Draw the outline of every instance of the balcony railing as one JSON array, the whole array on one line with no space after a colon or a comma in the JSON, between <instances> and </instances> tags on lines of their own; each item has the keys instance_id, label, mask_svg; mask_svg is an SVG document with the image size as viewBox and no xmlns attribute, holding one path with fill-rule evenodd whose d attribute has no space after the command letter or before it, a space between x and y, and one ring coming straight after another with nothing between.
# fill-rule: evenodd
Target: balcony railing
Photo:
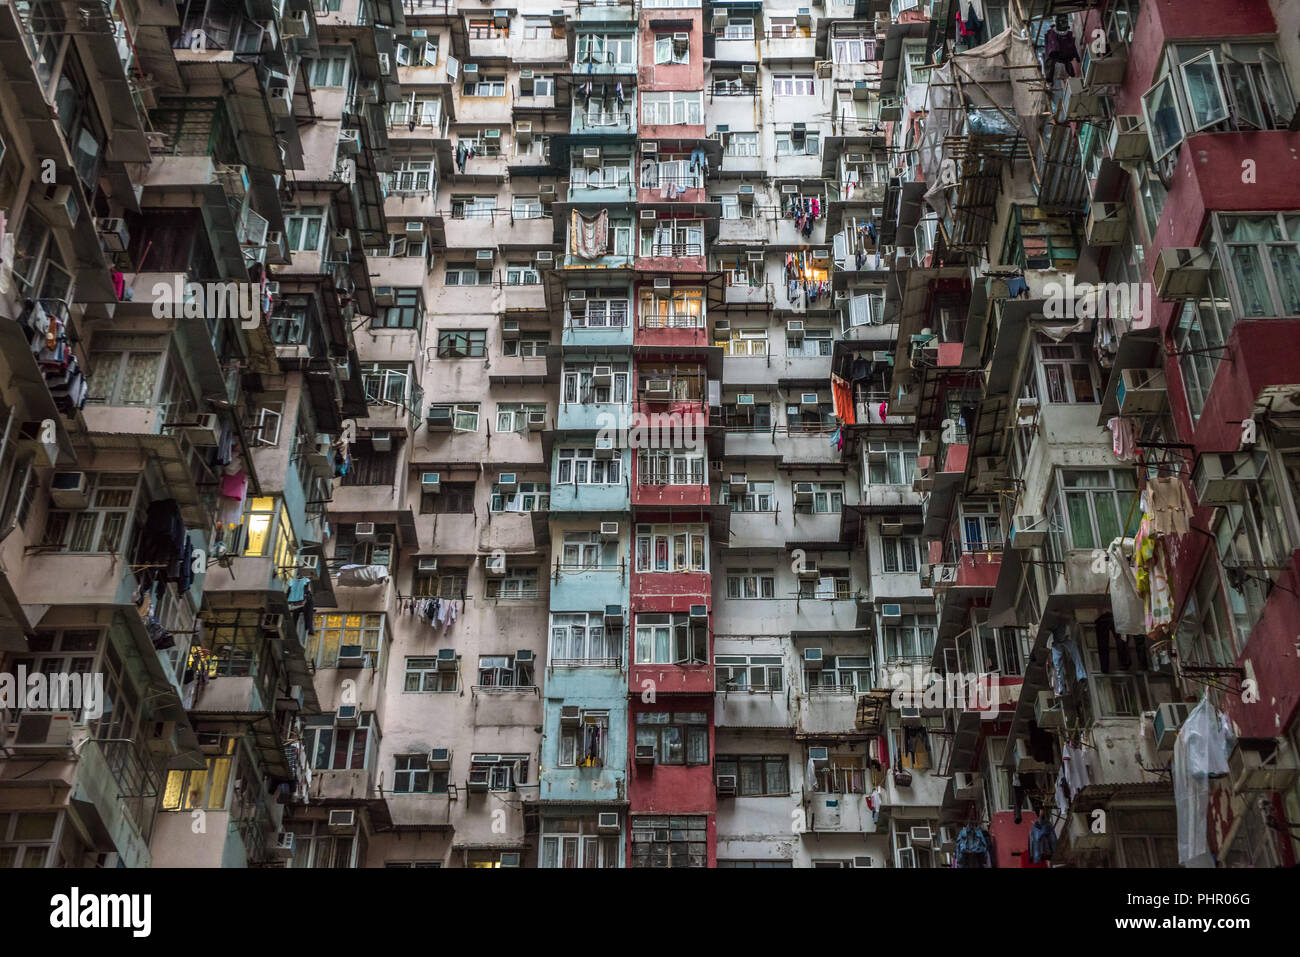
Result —
<instances>
[{"instance_id":1,"label":"balcony railing","mask_svg":"<svg viewBox=\"0 0 1300 957\"><path fill-rule=\"evenodd\" d=\"M642 328L683 328L702 329L705 325L705 319L704 315L649 313L642 313L640 324Z\"/></svg>"},{"instance_id":2,"label":"balcony railing","mask_svg":"<svg viewBox=\"0 0 1300 957\"><path fill-rule=\"evenodd\" d=\"M857 794L864 794L868 789L865 769L835 768L818 769L814 777L816 791L824 793Z\"/></svg>"},{"instance_id":3,"label":"balcony railing","mask_svg":"<svg viewBox=\"0 0 1300 957\"><path fill-rule=\"evenodd\" d=\"M703 245L696 243L651 243L649 252L643 255L655 257L702 257L704 253Z\"/></svg>"},{"instance_id":4,"label":"balcony railing","mask_svg":"<svg viewBox=\"0 0 1300 957\"><path fill-rule=\"evenodd\" d=\"M591 112L578 110L575 114L578 129L582 131L590 130L631 129L633 118L632 112L611 111Z\"/></svg>"}]
</instances>

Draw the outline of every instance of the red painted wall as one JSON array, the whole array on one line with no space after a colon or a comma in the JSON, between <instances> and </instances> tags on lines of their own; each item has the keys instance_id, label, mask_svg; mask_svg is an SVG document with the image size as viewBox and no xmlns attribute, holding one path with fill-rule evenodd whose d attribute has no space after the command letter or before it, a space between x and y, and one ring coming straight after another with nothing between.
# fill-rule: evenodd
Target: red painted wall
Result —
<instances>
[{"instance_id":1,"label":"red painted wall","mask_svg":"<svg viewBox=\"0 0 1300 957\"><path fill-rule=\"evenodd\" d=\"M1006 811L994 814L990 822L989 830L994 843L994 866L1001 868L1017 868L1022 866L1022 856L1027 854L1029 833L1032 827L1034 816L1031 812L1023 812L1021 825L1014 822L1014 812Z\"/></svg>"},{"instance_id":2,"label":"red painted wall","mask_svg":"<svg viewBox=\"0 0 1300 957\"><path fill-rule=\"evenodd\" d=\"M702 15L701 9L655 9L642 11L639 25L638 84L642 92L682 90L704 90L704 70ZM655 35L659 33L689 33L687 64L654 64ZM642 130L641 137L656 138Z\"/></svg>"}]
</instances>

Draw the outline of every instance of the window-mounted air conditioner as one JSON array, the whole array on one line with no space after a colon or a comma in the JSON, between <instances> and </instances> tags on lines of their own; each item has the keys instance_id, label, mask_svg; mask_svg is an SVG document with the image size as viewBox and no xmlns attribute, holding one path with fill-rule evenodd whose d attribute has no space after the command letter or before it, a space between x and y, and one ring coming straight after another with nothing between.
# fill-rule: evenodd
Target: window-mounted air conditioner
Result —
<instances>
[{"instance_id":1,"label":"window-mounted air conditioner","mask_svg":"<svg viewBox=\"0 0 1300 957\"><path fill-rule=\"evenodd\" d=\"M620 828L619 812L599 812L597 822L597 831L603 833L617 833Z\"/></svg>"},{"instance_id":2,"label":"window-mounted air conditioner","mask_svg":"<svg viewBox=\"0 0 1300 957\"><path fill-rule=\"evenodd\" d=\"M431 770L449 770L451 761L451 749L447 748L432 748L429 753L428 758L428 765Z\"/></svg>"},{"instance_id":3,"label":"window-mounted air conditioner","mask_svg":"<svg viewBox=\"0 0 1300 957\"><path fill-rule=\"evenodd\" d=\"M1120 415L1128 417L1159 415L1168 409L1168 393L1164 369L1151 368L1147 369L1123 369L1116 389L1116 397Z\"/></svg>"},{"instance_id":4,"label":"window-mounted air conditioner","mask_svg":"<svg viewBox=\"0 0 1300 957\"><path fill-rule=\"evenodd\" d=\"M457 654L455 649L449 649L445 648L438 650L435 662L435 669L439 671L455 671L457 662Z\"/></svg>"},{"instance_id":5,"label":"window-mounted air conditioner","mask_svg":"<svg viewBox=\"0 0 1300 957\"><path fill-rule=\"evenodd\" d=\"M635 745L635 756L634 760L637 765L650 766L655 764L655 745Z\"/></svg>"},{"instance_id":6,"label":"window-mounted air conditioner","mask_svg":"<svg viewBox=\"0 0 1300 957\"><path fill-rule=\"evenodd\" d=\"M1250 486L1257 482L1260 476L1259 462L1256 454L1249 452L1221 453L1201 453L1197 458L1192 473L1192 485L1199 505L1207 507L1228 506L1244 501Z\"/></svg>"},{"instance_id":7,"label":"window-mounted air conditioner","mask_svg":"<svg viewBox=\"0 0 1300 957\"><path fill-rule=\"evenodd\" d=\"M365 657L363 645L357 644L346 644L340 646L338 658L338 668L343 669L358 669L364 666Z\"/></svg>"},{"instance_id":8,"label":"window-mounted air conditioner","mask_svg":"<svg viewBox=\"0 0 1300 957\"><path fill-rule=\"evenodd\" d=\"M886 624L897 624L901 622L902 616L902 609L901 604L889 603L881 605L881 613L882 621Z\"/></svg>"},{"instance_id":9,"label":"window-mounted air conditioner","mask_svg":"<svg viewBox=\"0 0 1300 957\"><path fill-rule=\"evenodd\" d=\"M1011 532L1011 548L1019 550L1024 550L1043 546L1047 539L1047 528L1044 519L1037 515L1022 515L1014 515Z\"/></svg>"},{"instance_id":10,"label":"window-mounted air conditioner","mask_svg":"<svg viewBox=\"0 0 1300 957\"><path fill-rule=\"evenodd\" d=\"M718 774L716 777L716 793L718 797L735 797L737 793L737 776L733 774Z\"/></svg>"},{"instance_id":11,"label":"window-mounted air conditioner","mask_svg":"<svg viewBox=\"0 0 1300 957\"><path fill-rule=\"evenodd\" d=\"M440 472L423 472L421 475L420 485L423 492L439 493L441 485Z\"/></svg>"},{"instance_id":12,"label":"window-mounted air conditioner","mask_svg":"<svg viewBox=\"0 0 1300 957\"><path fill-rule=\"evenodd\" d=\"M422 574L432 574L438 572L438 559L435 557L417 558L417 573Z\"/></svg>"},{"instance_id":13,"label":"window-mounted air conditioner","mask_svg":"<svg viewBox=\"0 0 1300 957\"><path fill-rule=\"evenodd\" d=\"M59 509L79 509L86 508L89 502L88 495L89 482L87 474L83 472L55 472L52 477L50 493L52 503Z\"/></svg>"},{"instance_id":14,"label":"window-mounted air conditioner","mask_svg":"<svg viewBox=\"0 0 1300 957\"><path fill-rule=\"evenodd\" d=\"M357 522L354 527L354 542L363 543L374 542L376 539L376 525L372 522Z\"/></svg>"},{"instance_id":15,"label":"window-mounted air conditioner","mask_svg":"<svg viewBox=\"0 0 1300 957\"><path fill-rule=\"evenodd\" d=\"M803 655L804 668L807 670L822 670L824 662L823 648L805 648Z\"/></svg>"},{"instance_id":16,"label":"window-mounted air conditioner","mask_svg":"<svg viewBox=\"0 0 1300 957\"><path fill-rule=\"evenodd\" d=\"M599 437L595 440L594 447L594 457L601 459L612 459L615 453L613 437Z\"/></svg>"},{"instance_id":17,"label":"window-mounted air conditioner","mask_svg":"<svg viewBox=\"0 0 1300 957\"><path fill-rule=\"evenodd\" d=\"M808 747L808 753L809 761L813 764L814 768L823 768L829 765L829 748L822 746Z\"/></svg>"},{"instance_id":18,"label":"window-mounted air conditioner","mask_svg":"<svg viewBox=\"0 0 1300 957\"><path fill-rule=\"evenodd\" d=\"M1152 274L1157 296L1163 300L1175 300L1200 297L1204 292L1211 267L1210 257L1205 251L1194 247L1164 247L1157 252Z\"/></svg>"},{"instance_id":19,"label":"window-mounted air conditioner","mask_svg":"<svg viewBox=\"0 0 1300 957\"><path fill-rule=\"evenodd\" d=\"M619 536L619 522L601 522L599 532L601 539L605 541L616 541Z\"/></svg>"},{"instance_id":20,"label":"window-mounted air conditioner","mask_svg":"<svg viewBox=\"0 0 1300 957\"><path fill-rule=\"evenodd\" d=\"M335 726L339 728L357 728L359 719L359 709L357 705L346 704L338 706L335 716Z\"/></svg>"}]
</instances>

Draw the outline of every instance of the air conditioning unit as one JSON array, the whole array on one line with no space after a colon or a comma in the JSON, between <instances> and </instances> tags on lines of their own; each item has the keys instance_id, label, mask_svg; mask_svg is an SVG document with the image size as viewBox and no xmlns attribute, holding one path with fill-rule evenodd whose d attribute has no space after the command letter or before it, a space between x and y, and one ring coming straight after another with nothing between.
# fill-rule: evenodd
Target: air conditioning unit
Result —
<instances>
[{"instance_id":1,"label":"air conditioning unit","mask_svg":"<svg viewBox=\"0 0 1300 957\"><path fill-rule=\"evenodd\" d=\"M372 522L359 522L354 525L354 540L359 543L370 543L376 541L376 525Z\"/></svg>"},{"instance_id":2,"label":"air conditioning unit","mask_svg":"<svg viewBox=\"0 0 1300 957\"><path fill-rule=\"evenodd\" d=\"M476 79L479 71L477 63L465 63L462 67L462 73L466 79Z\"/></svg>"},{"instance_id":3,"label":"air conditioning unit","mask_svg":"<svg viewBox=\"0 0 1300 957\"><path fill-rule=\"evenodd\" d=\"M894 521L883 521L880 526L880 531L883 536L897 536L902 534L904 527L903 523Z\"/></svg>"},{"instance_id":4,"label":"air conditioning unit","mask_svg":"<svg viewBox=\"0 0 1300 957\"><path fill-rule=\"evenodd\" d=\"M475 259L479 262L490 262L494 260L495 254L492 249L481 249L476 251Z\"/></svg>"},{"instance_id":5,"label":"air conditioning unit","mask_svg":"<svg viewBox=\"0 0 1300 957\"><path fill-rule=\"evenodd\" d=\"M739 184L737 187L737 195L743 199L752 199L755 194L755 188L753 184ZM762 259L762 254L759 250L759 258ZM750 252L751 257L754 252Z\"/></svg>"},{"instance_id":6,"label":"air conditioning unit","mask_svg":"<svg viewBox=\"0 0 1300 957\"><path fill-rule=\"evenodd\" d=\"M451 431L453 426L453 409L448 406L434 406L429 409L426 421L427 428L431 431Z\"/></svg>"},{"instance_id":7,"label":"air conditioning unit","mask_svg":"<svg viewBox=\"0 0 1300 957\"><path fill-rule=\"evenodd\" d=\"M467 790L471 793L486 793L489 788L490 769L486 767L471 768L467 782Z\"/></svg>"},{"instance_id":8,"label":"air conditioning unit","mask_svg":"<svg viewBox=\"0 0 1300 957\"><path fill-rule=\"evenodd\" d=\"M509 24L510 14L508 10L502 9L495 9L493 15L494 25L497 27L507 27Z\"/></svg>"},{"instance_id":9,"label":"air conditioning unit","mask_svg":"<svg viewBox=\"0 0 1300 957\"><path fill-rule=\"evenodd\" d=\"M566 705L561 707L560 720L562 726L577 727L581 722L581 708L576 705Z\"/></svg>"},{"instance_id":10,"label":"air conditioning unit","mask_svg":"<svg viewBox=\"0 0 1300 957\"><path fill-rule=\"evenodd\" d=\"M731 331L730 321L726 320L715 320L713 323L714 336L718 338L729 338Z\"/></svg>"},{"instance_id":11,"label":"air conditioning unit","mask_svg":"<svg viewBox=\"0 0 1300 957\"><path fill-rule=\"evenodd\" d=\"M1010 545L1015 550L1025 550L1042 546L1046 544L1048 530L1042 517L1035 515L1014 515L1012 524Z\"/></svg>"},{"instance_id":12,"label":"air conditioning unit","mask_svg":"<svg viewBox=\"0 0 1300 957\"><path fill-rule=\"evenodd\" d=\"M604 618L607 624L621 626L623 619L623 610L621 605L617 604L609 604L605 605Z\"/></svg>"},{"instance_id":13,"label":"air conditioning unit","mask_svg":"<svg viewBox=\"0 0 1300 957\"><path fill-rule=\"evenodd\" d=\"M982 781L978 773L968 772L956 772L953 777L953 792L955 800L964 801L971 801L978 800L981 795Z\"/></svg>"},{"instance_id":14,"label":"air conditioning unit","mask_svg":"<svg viewBox=\"0 0 1300 957\"><path fill-rule=\"evenodd\" d=\"M372 449L376 452L387 452L391 451L393 446L391 433L384 431L371 432L370 438Z\"/></svg>"},{"instance_id":15,"label":"air conditioning unit","mask_svg":"<svg viewBox=\"0 0 1300 957\"><path fill-rule=\"evenodd\" d=\"M276 116L291 116L293 105L293 97L288 78L281 74L271 72L266 89L271 113Z\"/></svg>"},{"instance_id":16,"label":"air conditioning unit","mask_svg":"<svg viewBox=\"0 0 1300 957\"><path fill-rule=\"evenodd\" d=\"M587 294L586 290L580 289L571 289L568 294L568 302L572 305L580 303L585 304L587 298Z\"/></svg>"},{"instance_id":17,"label":"air conditioning unit","mask_svg":"<svg viewBox=\"0 0 1300 957\"><path fill-rule=\"evenodd\" d=\"M281 633L283 625L283 615L275 613L266 613L261 616L260 623L261 632L279 637Z\"/></svg>"},{"instance_id":18,"label":"air conditioning unit","mask_svg":"<svg viewBox=\"0 0 1300 957\"><path fill-rule=\"evenodd\" d=\"M655 765L655 745L635 745L635 756L634 760L637 765Z\"/></svg>"},{"instance_id":19,"label":"air conditioning unit","mask_svg":"<svg viewBox=\"0 0 1300 957\"><path fill-rule=\"evenodd\" d=\"M594 454L595 458L604 459L613 459L615 454L614 441L612 437L597 437L594 444Z\"/></svg>"},{"instance_id":20,"label":"air conditioning unit","mask_svg":"<svg viewBox=\"0 0 1300 957\"><path fill-rule=\"evenodd\" d=\"M339 152L346 155L357 155L360 151L360 131L356 129L344 129L339 131L338 146Z\"/></svg>"},{"instance_id":21,"label":"air conditioning unit","mask_svg":"<svg viewBox=\"0 0 1300 957\"><path fill-rule=\"evenodd\" d=\"M658 143L653 141L643 141L641 144L641 152L644 154L657 154L658 150Z\"/></svg>"},{"instance_id":22,"label":"air conditioning unit","mask_svg":"<svg viewBox=\"0 0 1300 957\"><path fill-rule=\"evenodd\" d=\"M345 229L338 229L331 236L331 250L337 253L345 253L350 251L351 245L351 240L349 231Z\"/></svg>"},{"instance_id":23,"label":"air conditioning unit","mask_svg":"<svg viewBox=\"0 0 1300 957\"><path fill-rule=\"evenodd\" d=\"M597 831L601 833L617 833L620 828L619 812L599 812L597 822Z\"/></svg>"},{"instance_id":24,"label":"air conditioning unit","mask_svg":"<svg viewBox=\"0 0 1300 957\"><path fill-rule=\"evenodd\" d=\"M901 604L893 603L887 603L881 605L881 613L882 621L886 624L897 624L901 622L902 618L902 609Z\"/></svg>"},{"instance_id":25,"label":"air conditioning unit","mask_svg":"<svg viewBox=\"0 0 1300 957\"><path fill-rule=\"evenodd\" d=\"M808 747L808 752L809 762L817 769L823 768L829 766L829 748L822 746Z\"/></svg>"},{"instance_id":26,"label":"air conditioning unit","mask_svg":"<svg viewBox=\"0 0 1300 957\"><path fill-rule=\"evenodd\" d=\"M110 253L125 252L129 244L130 236L124 220L120 218L96 218L95 224L103 250Z\"/></svg>"},{"instance_id":27,"label":"air conditioning unit","mask_svg":"<svg viewBox=\"0 0 1300 957\"><path fill-rule=\"evenodd\" d=\"M428 758L428 767L432 770L449 770L451 762L451 750L448 748L432 748L429 753Z\"/></svg>"},{"instance_id":28,"label":"air conditioning unit","mask_svg":"<svg viewBox=\"0 0 1300 957\"><path fill-rule=\"evenodd\" d=\"M793 184L786 184L781 186L781 193L785 195L797 195L799 190L797 185Z\"/></svg>"},{"instance_id":29,"label":"air conditioning unit","mask_svg":"<svg viewBox=\"0 0 1300 957\"><path fill-rule=\"evenodd\" d=\"M786 329L787 337L796 340L803 338L805 330L805 322L802 320L789 320L786 324Z\"/></svg>"},{"instance_id":30,"label":"air conditioning unit","mask_svg":"<svg viewBox=\"0 0 1300 957\"><path fill-rule=\"evenodd\" d=\"M533 664L535 659L534 652L528 649L518 649L515 655L515 664Z\"/></svg>"},{"instance_id":31,"label":"air conditioning unit","mask_svg":"<svg viewBox=\"0 0 1300 957\"><path fill-rule=\"evenodd\" d=\"M928 846L932 843L933 837L931 829L927 826L914 826L909 828L909 841L912 846Z\"/></svg>"},{"instance_id":32,"label":"air conditioning unit","mask_svg":"<svg viewBox=\"0 0 1300 957\"><path fill-rule=\"evenodd\" d=\"M931 590L950 586L956 582L958 576L959 564L933 564L931 568Z\"/></svg>"},{"instance_id":33,"label":"air conditioning unit","mask_svg":"<svg viewBox=\"0 0 1300 957\"><path fill-rule=\"evenodd\" d=\"M503 577L506 573L507 567L504 555L489 555L485 562L485 569L488 576L495 577Z\"/></svg>"},{"instance_id":34,"label":"air conditioning unit","mask_svg":"<svg viewBox=\"0 0 1300 957\"><path fill-rule=\"evenodd\" d=\"M1047 730L1058 730L1064 728L1064 716L1059 699L1049 690L1039 691L1035 704L1035 722L1040 729Z\"/></svg>"},{"instance_id":35,"label":"air conditioning unit","mask_svg":"<svg viewBox=\"0 0 1300 957\"><path fill-rule=\"evenodd\" d=\"M671 398L671 382L667 379L649 379L647 383L645 391L646 398L653 400L657 399L661 400Z\"/></svg>"},{"instance_id":36,"label":"air conditioning unit","mask_svg":"<svg viewBox=\"0 0 1300 957\"><path fill-rule=\"evenodd\" d=\"M10 744L11 750L25 754L41 754L56 755L71 751L74 712L24 710L18 715L16 733Z\"/></svg>"},{"instance_id":37,"label":"air conditioning unit","mask_svg":"<svg viewBox=\"0 0 1300 957\"><path fill-rule=\"evenodd\" d=\"M741 64L741 73L742 77L755 77L757 74L757 64Z\"/></svg>"},{"instance_id":38,"label":"air conditioning unit","mask_svg":"<svg viewBox=\"0 0 1300 957\"><path fill-rule=\"evenodd\" d=\"M747 473L732 473L729 478L728 487L729 494L733 496L742 496L746 494L748 490L748 484Z\"/></svg>"},{"instance_id":39,"label":"air conditioning unit","mask_svg":"<svg viewBox=\"0 0 1300 957\"><path fill-rule=\"evenodd\" d=\"M540 431L544 429L546 420L546 413L543 411L529 411L527 414L527 426L530 431Z\"/></svg>"},{"instance_id":40,"label":"air conditioning unit","mask_svg":"<svg viewBox=\"0 0 1300 957\"><path fill-rule=\"evenodd\" d=\"M436 657L435 670L442 671L452 671L456 670L457 656L455 649L449 649L445 648L438 650Z\"/></svg>"},{"instance_id":41,"label":"air conditioning unit","mask_svg":"<svg viewBox=\"0 0 1300 957\"><path fill-rule=\"evenodd\" d=\"M804 650L803 658L804 668L807 670L821 670L824 662L823 649L810 647Z\"/></svg>"},{"instance_id":42,"label":"air conditioning unit","mask_svg":"<svg viewBox=\"0 0 1300 957\"><path fill-rule=\"evenodd\" d=\"M1192 485L1199 505L1206 507L1228 506L1244 501L1250 484L1257 482L1260 476L1259 462L1255 454L1250 452L1220 453L1201 453L1197 458L1192 473Z\"/></svg>"},{"instance_id":43,"label":"air conditioning unit","mask_svg":"<svg viewBox=\"0 0 1300 957\"><path fill-rule=\"evenodd\" d=\"M288 860L294 856L295 840L295 834L291 831L278 831L271 849L272 856L278 859Z\"/></svg>"},{"instance_id":44,"label":"air conditioning unit","mask_svg":"<svg viewBox=\"0 0 1300 957\"><path fill-rule=\"evenodd\" d=\"M328 812L327 829L331 834L355 834L357 827L357 813L355 809L333 809Z\"/></svg>"},{"instance_id":45,"label":"air conditioning unit","mask_svg":"<svg viewBox=\"0 0 1300 957\"><path fill-rule=\"evenodd\" d=\"M872 868L872 858L868 856L854 856L852 860L852 866L855 868Z\"/></svg>"},{"instance_id":46,"label":"air conditioning unit","mask_svg":"<svg viewBox=\"0 0 1300 957\"><path fill-rule=\"evenodd\" d=\"M420 481L421 491L425 492L436 493L440 492L441 483L439 472L422 472Z\"/></svg>"},{"instance_id":47,"label":"air conditioning unit","mask_svg":"<svg viewBox=\"0 0 1300 957\"><path fill-rule=\"evenodd\" d=\"M518 487L517 473L500 473L498 477L497 484L501 491L515 491Z\"/></svg>"},{"instance_id":48,"label":"air conditioning unit","mask_svg":"<svg viewBox=\"0 0 1300 957\"><path fill-rule=\"evenodd\" d=\"M613 371L612 366L602 365L598 365L593 367L592 377L595 384L600 385L608 385L612 384L613 378Z\"/></svg>"},{"instance_id":49,"label":"air conditioning unit","mask_svg":"<svg viewBox=\"0 0 1300 957\"><path fill-rule=\"evenodd\" d=\"M1085 230L1085 237L1088 243L1095 246L1109 246L1120 245L1127 239L1129 219L1128 208L1125 204L1109 202L1093 202L1090 207Z\"/></svg>"},{"instance_id":50,"label":"air conditioning unit","mask_svg":"<svg viewBox=\"0 0 1300 957\"><path fill-rule=\"evenodd\" d=\"M218 445L221 435L220 421L217 413L203 413L196 416L193 424L188 424L180 427L179 431L196 447L208 447Z\"/></svg>"},{"instance_id":51,"label":"air conditioning unit","mask_svg":"<svg viewBox=\"0 0 1300 957\"><path fill-rule=\"evenodd\" d=\"M653 281L653 287L655 291L662 291L666 292L671 291L672 285L671 279L667 277L656 277Z\"/></svg>"},{"instance_id":52,"label":"air conditioning unit","mask_svg":"<svg viewBox=\"0 0 1300 957\"><path fill-rule=\"evenodd\" d=\"M737 792L737 776L732 774L720 774L716 776L716 793L718 797L735 797Z\"/></svg>"},{"instance_id":53,"label":"air conditioning unit","mask_svg":"<svg viewBox=\"0 0 1300 957\"><path fill-rule=\"evenodd\" d=\"M1022 397L1017 400L1016 405L1017 423L1020 425L1027 425L1032 424L1034 417L1038 414L1039 404L1038 399L1033 397Z\"/></svg>"},{"instance_id":54,"label":"air conditioning unit","mask_svg":"<svg viewBox=\"0 0 1300 957\"><path fill-rule=\"evenodd\" d=\"M1153 269L1153 279L1158 297L1165 301L1193 298L1204 295L1211 267L1210 257L1205 251L1195 247L1164 247L1158 251Z\"/></svg>"},{"instance_id":55,"label":"air conditioning unit","mask_svg":"<svg viewBox=\"0 0 1300 957\"><path fill-rule=\"evenodd\" d=\"M602 540L607 541L617 541L620 527L618 522L601 522L599 533Z\"/></svg>"},{"instance_id":56,"label":"air conditioning unit","mask_svg":"<svg viewBox=\"0 0 1300 957\"><path fill-rule=\"evenodd\" d=\"M1292 749L1279 746L1276 739L1241 738L1228 759L1229 775L1234 793L1250 792L1288 791L1293 787L1297 778L1296 757Z\"/></svg>"},{"instance_id":57,"label":"air conditioning unit","mask_svg":"<svg viewBox=\"0 0 1300 957\"><path fill-rule=\"evenodd\" d=\"M598 147L584 147L582 150L582 156L583 164L588 167L599 167L601 164L601 149Z\"/></svg>"},{"instance_id":58,"label":"air conditioning unit","mask_svg":"<svg viewBox=\"0 0 1300 957\"><path fill-rule=\"evenodd\" d=\"M814 485L810 482L795 482L793 488L793 499L795 505L813 504L814 498ZM815 564L809 564L804 567L811 568L815 574L816 568Z\"/></svg>"},{"instance_id":59,"label":"air conditioning unit","mask_svg":"<svg viewBox=\"0 0 1300 957\"><path fill-rule=\"evenodd\" d=\"M1168 394L1164 369L1149 368L1147 369L1123 369L1116 390L1116 398L1120 414L1127 417L1157 415L1163 414L1168 408Z\"/></svg>"},{"instance_id":60,"label":"air conditioning unit","mask_svg":"<svg viewBox=\"0 0 1300 957\"><path fill-rule=\"evenodd\" d=\"M539 266L546 264L554 264L554 253L550 250L538 250L534 256L534 263Z\"/></svg>"},{"instance_id":61,"label":"air conditioning unit","mask_svg":"<svg viewBox=\"0 0 1300 957\"><path fill-rule=\"evenodd\" d=\"M915 727L923 725L923 720L920 708L915 706L906 706L900 708L900 720L903 725Z\"/></svg>"},{"instance_id":62,"label":"air conditioning unit","mask_svg":"<svg viewBox=\"0 0 1300 957\"><path fill-rule=\"evenodd\" d=\"M358 644L340 644L338 659L338 669L358 669L364 666L365 657L363 645Z\"/></svg>"},{"instance_id":63,"label":"air conditioning unit","mask_svg":"<svg viewBox=\"0 0 1300 957\"><path fill-rule=\"evenodd\" d=\"M804 409L815 409L820 405L818 393L801 393L800 406Z\"/></svg>"},{"instance_id":64,"label":"air conditioning unit","mask_svg":"<svg viewBox=\"0 0 1300 957\"><path fill-rule=\"evenodd\" d=\"M359 710L357 705L346 704L338 706L335 717L335 726L339 728L357 728L359 720Z\"/></svg>"},{"instance_id":65,"label":"air conditioning unit","mask_svg":"<svg viewBox=\"0 0 1300 957\"><path fill-rule=\"evenodd\" d=\"M416 572L423 575L436 573L438 570L438 559L435 557L418 558Z\"/></svg>"},{"instance_id":66,"label":"air conditioning unit","mask_svg":"<svg viewBox=\"0 0 1300 957\"><path fill-rule=\"evenodd\" d=\"M689 606L689 618L699 620L708 618L708 606L705 604L693 604Z\"/></svg>"},{"instance_id":67,"label":"air conditioning unit","mask_svg":"<svg viewBox=\"0 0 1300 957\"><path fill-rule=\"evenodd\" d=\"M1169 750L1173 748L1180 728L1190 714L1194 705L1180 702L1167 702L1159 705L1154 715L1153 727L1156 744L1159 750Z\"/></svg>"},{"instance_id":68,"label":"air conditioning unit","mask_svg":"<svg viewBox=\"0 0 1300 957\"><path fill-rule=\"evenodd\" d=\"M502 335L503 339L512 339L519 338L521 333L521 328L518 320L505 320L502 324Z\"/></svg>"},{"instance_id":69,"label":"air conditioning unit","mask_svg":"<svg viewBox=\"0 0 1300 957\"><path fill-rule=\"evenodd\" d=\"M1143 118L1139 115L1122 114L1116 116L1110 132L1109 151L1113 160L1123 163L1137 163L1146 159L1150 151L1150 142Z\"/></svg>"},{"instance_id":70,"label":"air conditioning unit","mask_svg":"<svg viewBox=\"0 0 1300 957\"><path fill-rule=\"evenodd\" d=\"M1102 98L1099 94L1090 91L1082 77L1068 77L1066 83L1064 108L1064 119L1071 121L1082 121L1103 115Z\"/></svg>"},{"instance_id":71,"label":"air conditioning unit","mask_svg":"<svg viewBox=\"0 0 1300 957\"><path fill-rule=\"evenodd\" d=\"M50 494L53 505L60 509L79 509L86 508L89 502L88 493L89 480L85 472L55 472L52 477Z\"/></svg>"},{"instance_id":72,"label":"air conditioning unit","mask_svg":"<svg viewBox=\"0 0 1300 957\"><path fill-rule=\"evenodd\" d=\"M395 289L391 286L374 286L373 291L375 304L379 306L390 306L395 304Z\"/></svg>"}]
</instances>

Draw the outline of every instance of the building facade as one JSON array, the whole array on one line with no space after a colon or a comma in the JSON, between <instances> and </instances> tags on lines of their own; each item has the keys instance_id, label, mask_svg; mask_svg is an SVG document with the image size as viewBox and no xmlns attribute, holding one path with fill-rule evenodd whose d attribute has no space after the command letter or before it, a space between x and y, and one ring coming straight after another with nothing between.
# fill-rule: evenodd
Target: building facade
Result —
<instances>
[{"instance_id":1,"label":"building facade","mask_svg":"<svg viewBox=\"0 0 1300 957\"><path fill-rule=\"evenodd\" d=\"M559 0L536 10L431 0L44 0L0 5L0 420L0 717L0 865L19 867L612 867L1285 866L1296 862L1300 796L1293 620L1300 611L1300 175L1300 11L1280 0L1185 0L830 0L789 8L746 0ZM1227 730L1223 776L1197 778L1179 744L1183 722Z\"/></svg>"}]
</instances>

